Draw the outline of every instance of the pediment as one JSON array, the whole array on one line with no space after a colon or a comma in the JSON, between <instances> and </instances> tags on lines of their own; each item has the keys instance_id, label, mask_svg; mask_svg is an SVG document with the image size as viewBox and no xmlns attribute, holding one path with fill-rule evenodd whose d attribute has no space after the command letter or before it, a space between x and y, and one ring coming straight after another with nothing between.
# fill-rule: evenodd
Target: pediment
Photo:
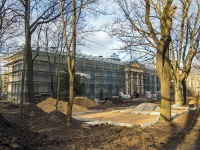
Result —
<instances>
[{"instance_id":1,"label":"pediment","mask_svg":"<svg viewBox=\"0 0 200 150\"><path fill-rule=\"evenodd\" d=\"M144 69L144 67L140 62L136 61L134 62L132 62L131 67L133 68L137 68Z\"/></svg>"},{"instance_id":2,"label":"pediment","mask_svg":"<svg viewBox=\"0 0 200 150\"><path fill-rule=\"evenodd\" d=\"M143 72L145 68L142 64L137 61L133 62L131 64L131 71L138 72ZM129 65L127 64L125 68L125 71L128 71L130 68L130 63Z\"/></svg>"},{"instance_id":3,"label":"pediment","mask_svg":"<svg viewBox=\"0 0 200 150\"><path fill-rule=\"evenodd\" d=\"M142 68L144 67L140 64L136 62L135 62L130 65L133 67Z\"/></svg>"}]
</instances>

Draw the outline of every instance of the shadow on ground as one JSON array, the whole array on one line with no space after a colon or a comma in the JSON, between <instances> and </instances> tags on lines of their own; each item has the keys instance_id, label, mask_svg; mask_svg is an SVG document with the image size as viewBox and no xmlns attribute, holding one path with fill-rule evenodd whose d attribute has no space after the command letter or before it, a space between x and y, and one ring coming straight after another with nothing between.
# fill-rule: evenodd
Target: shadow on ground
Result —
<instances>
[{"instance_id":1,"label":"shadow on ground","mask_svg":"<svg viewBox=\"0 0 200 150\"><path fill-rule=\"evenodd\" d=\"M197 124L197 120L199 116L199 113L196 111L189 111L186 115L188 116L184 118L184 120L179 121L179 120L175 118L170 122L171 134L167 141L165 141L161 148L162 149L166 148L173 149L182 149L183 147L182 147L185 140L187 140L187 137L193 129ZM195 149L195 147L200 139L200 137L199 137L196 142L196 144L194 143L190 143L184 144L184 148L185 149Z\"/></svg>"}]
</instances>

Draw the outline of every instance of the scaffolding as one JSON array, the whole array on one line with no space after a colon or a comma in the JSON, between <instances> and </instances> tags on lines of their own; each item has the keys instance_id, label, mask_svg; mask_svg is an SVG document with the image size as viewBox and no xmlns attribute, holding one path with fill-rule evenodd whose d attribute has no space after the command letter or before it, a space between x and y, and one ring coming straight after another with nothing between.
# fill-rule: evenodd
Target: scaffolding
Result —
<instances>
[{"instance_id":1,"label":"scaffolding","mask_svg":"<svg viewBox=\"0 0 200 150\"><path fill-rule=\"evenodd\" d=\"M155 74L150 71L146 70L144 66L140 65L132 66L130 69L127 63L113 58L105 58L101 56L93 56L85 54L77 54L76 57L75 68L76 72L83 73L91 76L91 78L82 80L85 85L85 92L82 96L88 97L92 99L97 99L102 100L106 98L114 95L118 95L122 92L128 94L133 95L136 93L143 94L145 90L151 90L154 84L153 80L150 76ZM48 50L50 58L50 65L51 69L49 69L49 63L47 57L47 53L44 49L40 48L39 56L34 60L33 65L34 70L33 71L35 95L38 95L42 93L51 93L51 86L50 77L52 73L55 82L57 78L56 73L58 65L60 65L60 70L65 71L66 67L66 54L63 52L59 52L61 55L56 54L54 49ZM20 97L21 77L23 58L23 53L22 49L16 49L12 54L8 56L7 61L8 72L7 73L9 78L8 85L8 89L9 99L13 100L14 99L19 101ZM27 100L27 79L25 76L25 82L24 99ZM33 58L39 52L35 49L33 49ZM58 57L61 57L62 60L60 64L58 62ZM131 75L127 74L131 68ZM131 91L127 90L131 88ZM135 63L137 64L137 62L132 62Z\"/></svg>"},{"instance_id":2,"label":"scaffolding","mask_svg":"<svg viewBox=\"0 0 200 150\"><path fill-rule=\"evenodd\" d=\"M76 58L76 71L78 71L87 74L91 76L91 79L87 80L85 80L85 96L89 97L93 99L99 99L101 100L107 98L105 97L110 97L114 95L118 95L120 91L124 91L124 75L125 77L124 70L124 66L125 62L118 61L111 58L105 58L101 56L97 57L99 56L83 55L79 54Z\"/></svg>"}]
</instances>

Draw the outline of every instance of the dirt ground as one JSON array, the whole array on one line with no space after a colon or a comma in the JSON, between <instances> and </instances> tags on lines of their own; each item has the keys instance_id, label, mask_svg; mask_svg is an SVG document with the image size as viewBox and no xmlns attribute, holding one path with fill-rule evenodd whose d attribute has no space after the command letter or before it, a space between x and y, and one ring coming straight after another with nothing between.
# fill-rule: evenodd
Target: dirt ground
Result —
<instances>
[{"instance_id":1,"label":"dirt ground","mask_svg":"<svg viewBox=\"0 0 200 150\"><path fill-rule=\"evenodd\" d=\"M61 112L56 112L53 108L50 112L50 107L46 103L45 105L48 112L45 111L37 106L30 105L23 108L23 115L21 120L19 120L19 105L4 102L0 102L0 150L9 150L13 149L20 150L47 150L45 149L54 150L68 150L66 149L79 150L122 150L167 150L171 149L184 150L196 150L200 149L200 117L198 111L189 111L188 113L178 116L169 123L160 121L151 126L143 128L139 127L132 128L107 125L88 127L83 126L84 122L73 119L73 125L70 127L66 126L65 120L67 115ZM100 104L93 104L88 108L84 107L86 102L80 104L80 101L76 103L85 111L92 109L105 109L111 107L117 107L135 105L141 104L142 100L124 104L120 103L118 105L108 101ZM51 100L51 104L55 106L54 101Z\"/></svg>"}]
</instances>

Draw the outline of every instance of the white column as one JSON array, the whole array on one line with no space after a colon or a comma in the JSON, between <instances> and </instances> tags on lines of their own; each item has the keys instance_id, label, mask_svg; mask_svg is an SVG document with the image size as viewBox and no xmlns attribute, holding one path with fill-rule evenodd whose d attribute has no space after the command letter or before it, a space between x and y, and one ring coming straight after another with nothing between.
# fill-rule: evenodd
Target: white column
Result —
<instances>
[{"instance_id":1,"label":"white column","mask_svg":"<svg viewBox=\"0 0 200 150\"><path fill-rule=\"evenodd\" d=\"M139 73L135 73L138 74L136 76L137 80L136 84L137 83L136 87L137 85L137 93L141 92L140 91L138 84L139 86L140 84L140 78Z\"/></svg>"},{"instance_id":2,"label":"white column","mask_svg":"<svg viewBox=\"0 0 200 150\"><path fill-rule=\"evenodd\" d=\"M131 91L130 95L133 95L133 85L134 87L133 78L133 72L131 72L131 77L130 75L131 80L131 84L130 87L131 85L130 89L131 87Z\"/></svg>"},{"instance_id":3,"label":"white column","mask_svg":"<svg viewBox=\"0 0 200 150\"><path fill-rule=\"evenodd\" d=\"M144 94L144 81L143 74L141 74L141 94Z\"/></svg>"},{"instance_id":4,"label":"white column","mask_svg":"<svg viewBox=\"0 0 200 150\"><path fill-rule=\"evenodd\" d=\"M125 93L128 94L129 85L129 81L128 72L126 70L125 75L125 84L126 88L125 89Z\"/></svg>"}]
</instances>

